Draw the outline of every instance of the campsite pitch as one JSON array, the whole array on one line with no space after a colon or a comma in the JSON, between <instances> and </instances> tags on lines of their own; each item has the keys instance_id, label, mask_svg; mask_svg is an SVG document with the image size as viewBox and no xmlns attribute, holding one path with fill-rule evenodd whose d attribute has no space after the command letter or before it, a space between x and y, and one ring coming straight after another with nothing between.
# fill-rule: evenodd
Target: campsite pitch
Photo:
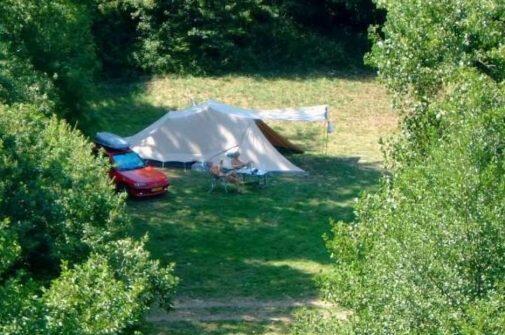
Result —
<instances>
[{"instance_id":1,"label":"campsite pitch","mask_svg":"<svg viewBox=\"0 0 505 335\"><path fill-rule=\"evenodd\" d=\"M329 218L334 217L348 222L353 218L352 201L362 190L374 188L382 171L372 164L361 164L354 158L330 158L305 155L291 158L303 168L313 172L307 177L279 177L272 179L268 188L260 189L251 186L239 193L233 191L226 193L220 189L208 194L209 180L206 175L197 172L170 169L172 188L165 197L151 200L133 200L129 202L129 209L135 223L135 233L139 237L147 232L150 236L149 247L155 257L163 260L176 262L176 273L181 278L174 314L163 317L159 314L150 320L157 326L162 325L169 329L173 323L180 326L183 319L190 324L210 322L236 322L241 321L250 323L291 322L294 311L301 307L317 307L318 302L317 278L329 269L330 260L324 246L322 235L329 232Z\"/></svg>"},{"instance_id":2,"label":"campsite pitch","mask_svg":"<svg viewBox=\"0 0 505 335\"><path fill-rule=\"evenodd\" d=\"M288 334L289 322L300 307L320 309L317 281L332 265L321 235L330 232L330 219L348 221L353 219L353 201L361 192L375 188L382 173L378 140L395 129L396 119L389 108L389 99L372 77L335 77L315 76L307 78L226 76L222 77L171 77L154 79L132 84L119 83L104 85L101 96L96 99L89 114L96 122L89 129L89 135L103 129L125 136L131 135L146 127L164 114L166 109L179 109L188 104L190 96L200 101L212 98L243 107L269 108L328 104L337 131L330 136L327 150L324 145L324 129L319 125L304 125L284 123L268 123L286 137L307 150L305 154L288 156L289 160L310 173L304 177L278 177L271 179L267 188L246 187L241 193L232 192L226 193L220 189L208 194L210 181L205 174L179 169L167 170L173 186L166 196L148 200L129 200L127 208L133 219L134 235L141 236L146 233L150 236L149 248L154 256L164 262L176 262L176 274L182 279L177 291L175 310L172 315L155 314L150 316L149 330L154 334L194 335L199 334Z\"/></svg>"}]
</instances>

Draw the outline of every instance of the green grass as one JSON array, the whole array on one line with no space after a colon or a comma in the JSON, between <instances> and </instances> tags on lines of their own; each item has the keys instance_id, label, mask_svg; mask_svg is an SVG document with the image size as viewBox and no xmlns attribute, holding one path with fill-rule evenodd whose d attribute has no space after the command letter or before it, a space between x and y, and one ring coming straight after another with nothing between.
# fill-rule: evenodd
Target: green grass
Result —
<instances>
[{"instance_id":1,"label":"green grass","mask_svg":"<svg viewBox=\"0 0 505 335\"><path fill-rule=\"evenodd\" d=\"M164 263L175 262L177 274L181 280L177 296L203 299L251 298L263 300L316 297L318 293L316 281L318 276L329 268L330 261L321 236L330 230L329 219L350 222L353 218L353 200L363 191L375 188L381 174L378 139L394 131L396 120L389 107L389 98L371 76L342 77L317 75L310 77L256 77L236 76L214 77L176 77L156 78L131 84L119 83L104 84L89 113L90 123L83 125L90 135L99 130L108 130L123 135L133 134L157 119L167 110L187 106L190 96L199 101L211 98L240 106L266 108L320 104L329 104L336 132L330 135L327 152L324 147L324 130L321 124L275 123L273 127L308 150L305 154L288 157L310 174L305 177L274 177L266 189L246 188L242 193L218 191L208 194L209 181L206 176L195 172L173 169L167 171L172 183L169 194L163 197L147 200L129 200L127 208L133 219L135 236L150 235L149 250ZM286 334L286 326L281 324L254 322L181 322L153 325L153 334Z\"/></svg>"},{"instance_id":2,"label":"green grass","mask_svg":"<svg viewBox=\"0 0 505 335\"><path fill-rule=\"evenodd\" d=\"M266 189L249 188L241 193L232 192L226 193L220 189L209 195L209 178L196 172L185 172L181 170L168 170L173 184L169 194L162 199L129 201L129 208L134 219L137 234L150 233L150 248L156 258L176 261L177 273L182 280L178 289L179 295L193 297L220 298L228 296L263 298L307 297L318 294L313 279L316 274L325 269L329 261L321 236L329 229L328 221L331 217L349 221L353 218L352 209L349 205L359 192L374 185L379 177L379 171L355 163L353 159L313 157L292 159L303 168L313 173L309 177L273 178Z\"/></svg>"}]
</instances>

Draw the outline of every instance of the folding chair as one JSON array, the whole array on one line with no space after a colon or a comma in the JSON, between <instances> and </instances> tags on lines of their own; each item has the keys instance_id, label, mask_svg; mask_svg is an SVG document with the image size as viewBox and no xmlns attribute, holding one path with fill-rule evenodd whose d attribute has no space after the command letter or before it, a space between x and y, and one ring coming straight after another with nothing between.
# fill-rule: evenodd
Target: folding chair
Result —
<instances>
[{"instance_id":1,"label":"folding chair","mask_svg":"<svg viewBox=\"0 0 505 335\"><path fill-rule=\"evenodd\" d=\"M234 170L225 171L219 171L219 174L212 170L212 163L206 161L205 166L208 175L210 176L211 184L209 191L210 194L220 183L227 193L230 185L234 184L238 185L241 182L238 176L233 178L238 182L234 183L230 181L232 173L235 173Z\"/></svg>"}]
</instances>

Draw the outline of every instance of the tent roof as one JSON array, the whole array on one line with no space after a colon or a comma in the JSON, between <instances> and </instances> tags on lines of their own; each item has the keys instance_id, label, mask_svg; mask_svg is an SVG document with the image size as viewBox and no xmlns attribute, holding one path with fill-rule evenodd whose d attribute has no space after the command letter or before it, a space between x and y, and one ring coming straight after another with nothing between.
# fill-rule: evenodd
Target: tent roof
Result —
<instances>
[{"instance_id":1,"label":"tent roof","mask_svg":"<svg viewBox=\"0 0 505 335\"><path fill-rule=\"evenodd\" d=\"M293 164L274 148L273 144L280 143L287 148L296 147L272 130L265 134L258 124L262 124L261 120L284 120L313 121L326 120L327 114L327 106L319 106L296 109L276 110L256 110L239 108L210 100L201 104L189 107L181 111L168 113L145 129L127 139L132 149L146 159L164 162L221 161L226 161L226 153L232 150L239 150L241 154L241 160L253 162L254 166L265 171L280 172L303 172L303 170ZM272 138L277 142L272 144Z\"/></svg>"}]
</instances>

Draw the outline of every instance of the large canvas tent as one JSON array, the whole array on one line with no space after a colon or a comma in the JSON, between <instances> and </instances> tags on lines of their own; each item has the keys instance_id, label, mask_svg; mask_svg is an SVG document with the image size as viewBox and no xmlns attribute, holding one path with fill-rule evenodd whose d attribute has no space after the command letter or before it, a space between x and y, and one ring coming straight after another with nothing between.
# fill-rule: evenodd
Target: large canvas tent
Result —
<instances>
[{"instance_id":1,"label":"large canvas tent","mask_svg":"<svg viewBox=\"0 0 505 335\"><path fill-rule=\"evenodd\" d=\"M303 172L303 170L293 164L278 151L275 146L294 151L301 150L265 124L262 120L319 121L328 121L327 106L318 106L295 109L269 110L255 110L239 108L211 100L179 111L170 111L157 121L138 133L126 139L133 150L145 159L164 163L171 162L188 163L198 161L209 161L213 162L228 161L225 154L236 150L240 151L240 159L244 161L252 161L256 168L271 172Z\"/></svg>"}]
</instances>

